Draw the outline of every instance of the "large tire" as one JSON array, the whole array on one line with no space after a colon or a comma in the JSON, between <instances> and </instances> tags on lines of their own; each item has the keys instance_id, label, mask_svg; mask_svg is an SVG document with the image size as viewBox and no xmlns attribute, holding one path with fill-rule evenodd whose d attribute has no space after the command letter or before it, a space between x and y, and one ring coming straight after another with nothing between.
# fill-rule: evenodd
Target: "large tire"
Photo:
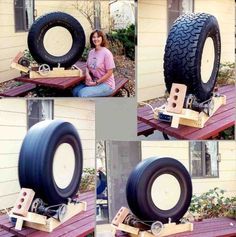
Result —
<instances>
[{"instance_id":1,"label":"large tire","mask_svg":"<svg viewBox=\"0 0 236 237\"><path fill-rule=\"evenodd\" d=\"M185 14L179 17L174 23L170 31L165 48L164 63L164 71L165 81L168 92L170 92L172 83L179 83L187 85L187 93L195 94L200 101L204 101L210 98L212 92L215 85L220 64L221 44L219 26L216 18L211 15L203 13L192 13L190 14ZM212 54L206 54L209 58L205 61L201 60L206 56L202 57L203 51L205 45L212 46ZM206 71L201 72L201 67L208 67Z\"/></svg>"},{"instance_id":2,"label":"large tire","mask_svg":"<svg viewBox=\"0 0 236 237\"><path fill-rule=\"evenodd\" d=\"M41 64L47 64L54 68L59 62L62 67L69 67L73 65L81 56L84 50L85 46L85 34L83 29L81 25L75 18L68 14L61 12L53 12L40 17L34 22L29 31L28 38L28 47L31 54L36 61ZM63 56L55 56L48 53L44 46L44 37L47 31L53 27L57 27L55 26L60 26L66 28L70 32L73 41L71 49Z\"/></svg>"},{"instance_id":3,"label":"large tire","mask_svg":"<svg viewBox=\"0 0 236 237\"><path fill-rule=\"evenodd\" d=\"M38 123L31 127L24 139L20 152L19 159L19 179L21 187L30 188L36 192L36 196L42 198L47 203L52 205L62 203L66 203L68 198L74 196L77 192L79 188L82 172L83 162L83 158L81 142L78 134L74 126L67 122L60 120L54 120L52 121L43 121ZM74 171L69 181L67 186L62 188L57 185L54 175L53 168L53 164L56 151L61 144L65 144L70 146L72 151L74 154ZM68 156L63 159L68 159Z\"/></svg>"},{"instance_id":4,"label":"large tire","mask_svg":"<svg viewBox=\"0 0 236 237\"><path fill-rule=\"evenodd\" d=\"M190 204L192 195L192 185L190 176L188 172L184 166L178 161L172 158L165 157L161 158L152 157L144 160L138 164L129 176L126 188L126 193L128 204L132 212L140 219L148 223L156 221L160 221L163 223L167 223L169 217L174 222L178 222L183 216L186 212ZM152 199L151 193L151 189L154 182L157 178L164 174L169 174L175 177L179 184L180 188L180 196L175 206L167 210L163 210L157 207L154 203ZM170 190L173 187L169 187ZM159 192L156 189L155 192ZM173 195L177 195L174 192ZM169 202L166 199L165 202Z\"/></svg>"}]
</instances>

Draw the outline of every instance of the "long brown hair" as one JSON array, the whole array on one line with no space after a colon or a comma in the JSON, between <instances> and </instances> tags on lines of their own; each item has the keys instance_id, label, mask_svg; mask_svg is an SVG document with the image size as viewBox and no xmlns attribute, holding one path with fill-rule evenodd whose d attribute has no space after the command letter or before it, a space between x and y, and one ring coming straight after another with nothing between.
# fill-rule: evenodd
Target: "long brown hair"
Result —
<instances>
[{"instance_id":1,"label":"long brown hair","mask_svg":"<svg viewBox=\"0 0 236 237\"><path fill-rule=\"evenodd\" d=\"M90 42L91 48L95 48L96 47L93 42L92 39L94 34L97 33L98 37L102 37L102 41L101 46L104 47L108 47L108 43L105 35L102 31L96 29L96 30L93 31L90 35Z\"/></svg>"}]
</instances>

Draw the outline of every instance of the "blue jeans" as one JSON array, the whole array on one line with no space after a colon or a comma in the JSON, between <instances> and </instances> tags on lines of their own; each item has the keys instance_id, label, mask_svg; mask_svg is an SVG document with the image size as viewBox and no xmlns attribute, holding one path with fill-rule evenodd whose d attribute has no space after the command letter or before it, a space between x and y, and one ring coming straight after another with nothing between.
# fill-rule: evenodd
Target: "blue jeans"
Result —
<instances>
[{"instance_id":1,"label":"blue jeans","mask_svg":"<svg viewBox=\"0 0 236 237\"><path fill-rule=\"evenodd\" d=\"M96 86L87 86L83 83L81 83L81 84L72 89L72 93L74 97L103 97L111 95L113 93L113 89L108 85L105 83L100 84Z\"/></svg>"}]
</instances>

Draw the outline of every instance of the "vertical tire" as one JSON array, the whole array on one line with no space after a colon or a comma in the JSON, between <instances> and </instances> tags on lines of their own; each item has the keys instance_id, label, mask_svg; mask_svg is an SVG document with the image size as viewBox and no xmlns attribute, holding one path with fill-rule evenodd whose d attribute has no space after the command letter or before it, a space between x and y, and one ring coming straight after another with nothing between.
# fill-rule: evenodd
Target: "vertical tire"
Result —
<instances>
[{"instance_id":1,"label":"vertical tire","mask_svg":"<svg viewBox=\"0 0 236 237\"><path fill-rule=\"evenodd\" d=\"M28 38L28 47L31 54L36 61L41 64L47 64L52 67L56 67L59 62L61 67L69 67L73 65L81 56L84 50L85 46L85 34L83 29L81 25L75 18L70 15L66 13L60 12L54 12L46 14L40 17L34 22L29 31ZM72 46L70 50L64 55L60 56L53 56L45 49L44 44L44 37L48 30L52 28L58 26L63 27L69 31L72 37Z\"/></svg>"},{"instance_id":2,"label":"vertical tire","mask_svg":"<svg viewBox=\"0 0 236 237\"><path fill-rule=\"evenodd\" d=\"M185 14L179 17L174 23L169 33L165 49L164 60L164 70L165 82L168 92L170 91L172 83L181 83L187 86L187 92L196 95L199 100L202 101L209 99L216 83L220 63L221 45L220 32L218 23L216 18L210 14L200 13L191 13L189 14ZM206 52L207 48L209 48L209 53Z\"/></svg>"},{"instance_id":3,"label":"vertical tire","mask_svg":"<svg viewBox=\"0 0 236 237\"><path fill-rule=\"evenodd\" d=\"M163 223L167 223L169 217L174 222L178 222L183 216L186 212L190 204L192 196L192 185L191 178L188 172L184 166L178 161L172 158L165 157L161 158L152 157L142 161L134 168L129 177L126 188L126 195L128 204L131 210L139 219L149 223L150 222L160 221ZM152 187L156 179L164 174L168 174L173 176L177 180L180 187L180 196L176 204L172 208L168 209L161 209L155 205L151 193ZM161 190L154 190L156 194ZM170 190L173 187L169 187ZM177 195L174 192L173 195ZM165 202L169 202L166 199Z\"/></svg>"},{"instance_id":4,"label":"vertical tire","mask_svg":"<svg viewBox=\"0 0 236 237\"><path fill-rule=\"evenodd\" d=\"M19 157L19 169L18 169L20 185L21 187L30 188L36 192L36 196L42 198L47 203L51 205L62 203L66 203L68 198L74 196L78 191L81 179L83 164L83 159L82 148L80 138L74 126L67 122L60 120L56 120L48 121L50 120L40 122L32 126L24 138ZM56 151L58 151L58 147L63 144L67 144L72 148L74 155L74 171L71 175L71 180L65 187L61 187L57 184L53 168L55 155ZM69 159L67 156L63 159Z\"/></svg>"}]
</instances>

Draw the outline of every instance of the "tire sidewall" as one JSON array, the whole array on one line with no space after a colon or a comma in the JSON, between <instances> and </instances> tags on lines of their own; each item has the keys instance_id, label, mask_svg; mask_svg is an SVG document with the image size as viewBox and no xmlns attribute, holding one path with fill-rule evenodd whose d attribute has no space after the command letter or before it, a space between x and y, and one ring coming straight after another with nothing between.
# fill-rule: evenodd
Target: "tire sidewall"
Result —
<instances>
[{"instance_id":1,"label":"tire sidewall","mask_svg":"<svg viewBox=\"0 0 236 237\"><path fill-rule=\"evenodd\" d=\"M206 100L210 97L214 87L215 86L219 68L220 64L221 44L220 34L219 31L219 27L215 17L211 16L205 24L204 28L201 30L201 34L198 43L198 49L195 60L196 60L197 70L197 81L193 82L193 86L192 90L195 91L196 96L202 98L201 100ZM214 48L214 62L213 69L211 75L209 79L206 83L203 82L201 74L201 70L202 56L205 43L208 37L209 37L213 40Z\"/></svg>"}]
</instances>

